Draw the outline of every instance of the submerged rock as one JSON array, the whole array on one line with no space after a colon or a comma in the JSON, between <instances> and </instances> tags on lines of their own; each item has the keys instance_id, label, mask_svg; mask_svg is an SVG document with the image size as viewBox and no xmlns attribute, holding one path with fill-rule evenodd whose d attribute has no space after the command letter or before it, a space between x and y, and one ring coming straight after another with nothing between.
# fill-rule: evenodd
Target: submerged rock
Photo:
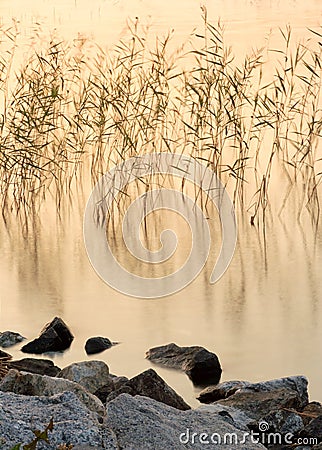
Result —
<instances>
[{"instance_id":1,"label":"submerged rock","mask_svg":"<svg viewBox=\"0 0 322 450\"><path fill-rule=\"evenodd\" d=\"M228 417L215 412L195 410L181 411L149 398L138 396L133 397L127 394L122 394L107 404L107 426L112 429L116 436L119 448L130 450L162 450L169 449L173 450L194 449L215 448L221 450L232 448L252 450L266 448L260 444L253 443L248 435L242 444L247 428L243 431L233 425ZM216 444L211 444L211 436L215 440ZM224 443L225 436L229 441ZM222 443L217 441L222 438Z\"/></svg>"},{"instance_id":2,"label":"submerged rock","mask_svg":"<svg viewBox=\"0 0 322 450\"><path fill-rule=\"evenodd\" d=\"M88 339L85 345L85 350L87 354L96 354L101 352L112 347L113 343L107 338L103 337L93 337Z\"/></svg>"},{"instance_id":3,"label":"submerged rock","mask_svg":"<svg viewBox=\"0 0 322 450\"><path fill-rule=\"evenodd\" d=\"M187 410L191 407L152 369L148 369L122 384L119 388L111 393L107 398L107 403L123 393L127 393L133 396L138 395L148 397L160 402L181 410Z\"/></svg>"},{"instance_id":4,"label":"submerged rock","mask_svg":"<svg viewBox=\"0 0 322 450\"><path fill-rule=\"evenodd\" d=\"M195 385L200 385L215 384L219 382L222 371L217 355L199 346L185 347L180 347L173 343L170 344L149 349L146 353L146 358L155 363L169 367L183 370Z\"/></svg>"},{"instance_id":5,"label":"submerged rock","mask_svg":"<svg viewBox=\"0 0 322 450\"><path fill-rule=\"evenodd\" d=\"M6 348L14 345L21 342L26 339L26 338L21 335L18 333L10 331L6 331L4 332L0 332L0 347Z\"/></svg>"},{"instance_id":6,"label":"submerged rock","mask_svg":"<svg viewBox=\"0 0 322 450\"><path fill-rule=\"evenodd\" d=\"M36 446L40 449L56 449L61 443L73 444L73 450L77 448L87 448L117 450L118 446L113 432L101 425L96 415L89 410L74 392L65 392L50 396L31 396L20 395L10 392L0 392L0 415L1 419L0 424L0 450L9 450L18 443L28 444L36 437L31 430L44 430L52 417L54 426L53 431L48 433L49 444Z\"/></svg>"},{"instance_id":7,"label":"submerged rock","mask_svg":"<svg viewBox=\"0 0 322 450\"><path fill-rule=\"evenodd\" d=\"M23 346L21 350L26 353L32 353L39 354L47 352L61 351L69 348L74 338L67 326L61 318L55 317L50 323L46 325L44 329L41 333L39 337Z\"/></svg>"},{"instance_id":8,"label":"submerged rock","mask_svg":"<svg viewBox=\"0 0 322 450\"><path fill-rule=\"evenodd\" d=\"M104 415L105 411L103 406L99 399L87 391L80 385L71 381L59 378L29 373L19 372L13 369L11 369L5 377L0 382L0 391L5 392L14 392L12 393L28 396L50 396L67 391L73 392L86 407L92 411L100 415Z\"/></svg>"},{"instance_id":9,"label":"submerged rock","mask_svg":"<svg viewBox=\"0 0 322 450\"><path fill-rule=\"evenodd\" d=\"M37 374L42 375L46 375L54 377L59 373L61 369L55 365L51 360L45 359L28 358L24 358L19 360L10 361L10 368L18 370Z\"/></svg>"},{"instance_id":10,"label":"submerged rock","mask_svg":"<svg viewBox=\"0 0 322 450\"><path fill-rule=\"evenodd\" d=\"M92 360L93 361L85 361L72 364L66 367L60 371L57 375L57 377L67 379L74 382L78 383L82 386L88 391L92 393L96 391L101 388L110 381L109 369L105 362Z\"/></svg>"}]
</instances>

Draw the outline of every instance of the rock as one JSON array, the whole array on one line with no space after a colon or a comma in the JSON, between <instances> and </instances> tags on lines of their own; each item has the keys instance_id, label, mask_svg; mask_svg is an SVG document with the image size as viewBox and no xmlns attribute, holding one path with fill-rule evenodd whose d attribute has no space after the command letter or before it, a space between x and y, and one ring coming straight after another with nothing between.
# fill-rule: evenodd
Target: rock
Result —
<instances>
[{"instance_id":1,"label":"rock","mask_svg":"<svg viewBox=\"0 0 322 450\"><path fill-rule=\"evenodd\" d=\"M102 450L101 447L92 446L86 445L76 445L78 446L73 446L73 449L71 450Z\"/></svg>"},{"instance_id":2,"label":"rock","mask_svg":"<svg viewBox=\"0 0 322 450\"><path fill-rule=\"evenodd\" d=\"M200 402L208 404L219 400L227 398L232 395L238 390L248 386L252 383L245 381L227 381L214 386L209 386L202 390L199 394L197 398Z\"/></svg>"},{"instance_id":3,"label":"rock","mask_svg":"<svg viewBox=\"0 0 322 450\"><path fill-rule=\"evenodd\" d=\"M318 442L315 444L319 444L322 443L322 415L321 415L310 421L310 423L305 426L298 434L299 437L304 438L310 438L317 439Z\"/></svg>"},{"instance_id":4,"label":"rock","mask_svg":"<svg viewBox=\"0 0 322 450\"><path fill-rule=\"evenodd\" d=\"M11 361L10 360L9 367L21 371L33 373L41 375L46 375L54 377L59 373L61 369L55 365L51 360L46 359L26 358L22 358L24 359Z\"/></svg>"},{"instance_id":5,"label":"rock","mask_svg":"<svg viewBox=\"0 0 322 450\"><path fill-rule=\"evenodd\" d=\"M29 373L19 372L13 369L11 369L5 377L0 382L0 391L7 392L11 392L22 395L33 396L50 396L67 391L73 392L88 409L102 416L105 412L104 407L97 397L88 392L80 385L74 382L65 379Z\"/></svg>"},{"instance_id":6,"label":"rock","mask_svg":"<svg viewBox=\"0 0 322 450\"><path fill-rule=\"evenodd\" d=\"M302 411L302 416L304 424L305 425L307 425L312 419L316 418L321 415L322 415L322 407L321 403L313 401L313 402L308 403L308 404Z\"/></svg>"},{"instance_id":7,"label":"rock","mask_svg":"<svg viewBox=\"0 0 322 450\"><path fill-rule=\"evenodd\" d=\"M217 356L205 349L201 349L192 356L190 360L185 362L182 367L184 371L195 385L204 385L216 383L220 381L222 370Z\"/></svg>"},{"instance_id":8,"label":"rock","mask_svg":"<svg viewBox=\"0 0 322 450\"><path fill-rule=\"evenodd\" d=\"M14 345L21 342L26 339L26 338L22 336L18 333L13 332L9 331L4 331L6 332L0 332L0 347L6 348Z\"/></svg>"},{"instance_id":9,"label":"rock","mask_svg":"<svg viewBox=\"0 0 322 450\"><path fill-rule=\"evenodd\" d=\"M122 393L127 393L134 396L139 395L148 397L178 409L181 410L188 410L190 407L158 374L152 369L148 369L124 383L120 388L110 394L107 399L108 402L115 398Z\"/></svg>"},{"instance_id":10,"label":"rock","mask_svg":"<svg viewBox=\"0 0 322 450\"><path fill-rule=\"evenodd\" d=\"M1 350L0 351L0 358L4 358L11 359L12 357L10 354Z\"/></svg>"},{"instance_id":11,"label":"rock","mask_svg":"<svg viewBox=\"0 0 322 450\"><path fill-rule=\"evenodd\" d=\"M106 401L109 395L115 390L115 386L111 378L105 385L104 385L94 392L92 393L99 398L99 399L103 404L107 402Z\"/></svg>"},{"instance_id":12,"label":"rock","mask_svg":"<svg viewBox=\"0 0 322 450\"><path fill-rule=\"evenodd\" d=\"M162 450L169 449L173 450L194 449L215 448L221 450L232 448L252 450L266 448L259 444L253 443L247 435L245 443L241 443L246 433L233 426L227 418L215 412L208 412L196 410L181 411L149 398L138 396L133 397L126 394L121 394L107 405L107 426L113 430L117 438L119 448L130 450ZM211 444L211 438L216 442L221 438L221 444ZM210 445L204 445L207 439Z\"/></svg>"},{"instance_id":13,"label":"rock","mask_svg":"<svg viewBox=\"0 0 322 450\"><path fill-rule=\"evenodd\" d=\"M267 392L279 389L283 389L292 390L296 392L300 400L301 406L303 409L308 403L308 390L307 392L308 382L305 376L292 376L290 377L285 377L262 382L255 383L251 383L246 387L242 390L255 391L265 391Z\"/></svg>"},{"instance_id":14,"label":"rock","mask_svg":"<svg viewBox=\"0 0 322 450\"><path fill-rule=\"evenodd\" d=\"M127 377L123 376L116 376L112 374L110 374L111 380L113 382L115 390L120 388L123 384L129 381L129 379Z\"/></svg>"},{"instance_id":15,"label":"rock","mask_svg":"<svg viewBox=\"0 0 322 450\"><path fill-rule=\"evenodd\" d=\"M255 428L253 427L256 431L261 431L261 424L265 424L268 428L268 432L276 432L284 435L291 432L294 436L298 432L303 428L303 421L300 415L295 412L288 410L284 410L280 409L278 410L272 411L268 414L262 417L257 423Z\"/></svg>"},{"instance_id":16,"label":"rock","mask_svg":"<svg viewBox=\"0 0 322 450\"><path fill-rule=\"evenodd\" d=\"M113 343L107 338L103 337L93 337L88 339L85 345L85 350L87 354L96 354L101 352L112 347Z\"/></svg>"},{"instance_id":17,"label":"rock","mask_svg":"<svg viewBox=\"0 0 322 450\"><path fill-rule=\"evenodd\" d=\"M44 329L41 333L39 337L23 346L21 350L26 353L32 353L39 354L49 352L62 351L69 348L74 338L67 326L61 318L55 317L50 323L46 325Z\"/></svg>"},{"instance_id":18,"label":"rock","mask_svg":"<svg viewBox=\"0 0 322 450\"><path fill-rule=\"evenodd\" d=\"M244 430L253 429L257 425L257 421L255 421L249 417L242 411L233 407L220 405L221 404L212 404L210 405L203 405L198 408L199 411L207 411L213 413L217 413L226 418L227 422L228 421L237 428Z\"/></svg>"},{"instance_id":19,"label":"rock","mask_svg":"<svg viewBox=\"0 0 322 450\"><path fill-rule=\"evenodd\" d=\"M173 343L170 344L153 348L146 352L146 358L155 363L169 367L183 370L187 374L194 384L199 385L215 384L219 382L221 376L222 370L217 356L200 346L186 347L180 347Z\"/></svg>"},{"instance_id":20,"label":"rock","mask_svg":"<svg viewBox=\"0 0 322 450\"><path fill-rule=\"evenodd\" d=\"M72 364L68 366L61 370L61 372L56 376L60 378L64 378L77 383L81 385L89 392L93 393L107 384L110 380L109 369L105 362L101 361L92 360L90 361L85 361Z\"/></svg>"},{"instance_id":21,"label":"rock","mask_svg":"<svg viewBox=\"0 0 322 450\"><path fill-rule=\"evenodd\" d=\"M218 401L220 405L229 406L239 409L246 413L251 418L255 420L259 420L271 411L284 408L289 408L300 409L302 404L300 397L296 391L285 389L277 389L269 391L253 391L241 390L226 399Z\"/></svg>"},{"instance_id":22,"label":"rock","mask_svg":"<svg viewBox=\"0 0 322 450\"><path fill-rule=\"evenodd\" d=\"M73 444L73 450L78 448L106 449L115 450L118 448L114 434L108 429L100 424L96 417L79 399L75 393L71 392L66 392L47 397L43 396L39 397L37 396L31 397L8 392L0 392L0 448L3 450L9 450L15 445L19 443L28 444L35 436L31 430L37 429L44 430L52 417L54 425L53 431L48 433L50 445L38 445L36 449L56 449L60 443Z\"/></svg>"},{"instance_id":23,"label":"rock","mask_svg":"<svg viewBox=\"0 0 322 450\"><path fill-rule=\"evenodd\" d=\"M239 392L268 392L280 389L284 389L294 391L299 395L300 403L304 408L308 403L308 396L307 387L308 383L306 378L302 376L294 376L292 377L286 377L262 382L256 383L251 383L247 381L230 381L221 383L216 386L210 386L203 390L199 393L198 400L203 403L209 403L228 398Z\"/></svg>"},{"instance_id":24,"label":"rock","mask_svg":"<svg viewBox=\"0 0 322 450\"><path fill-rule=\"evenodd\" d=\"M101 400L102 403L106 403L108 397L112 392L117 390L121 388L121 386L122 386L129 381L127 377L121 376L116 376L110 373L110 377L108 382L103 386L93 393Z\"/></svg>"}]
</instances>

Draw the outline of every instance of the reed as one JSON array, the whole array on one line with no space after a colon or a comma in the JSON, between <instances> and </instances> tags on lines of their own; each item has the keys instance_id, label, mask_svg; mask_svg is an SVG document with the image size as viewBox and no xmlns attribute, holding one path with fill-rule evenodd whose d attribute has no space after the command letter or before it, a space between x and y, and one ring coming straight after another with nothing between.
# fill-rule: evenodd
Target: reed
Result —
<instances>
[{"instance_id":1,"label":"reed","mask_svg":"<svg viewBox=\"0 0 322 450\"><path fill-rule=\"evenodd\" d=\"M0 59L0 97L1 101L0 172L1 207L4 216L14 211L27 219L34 215L48 198L54 198L57 210L82 187L89 175L94 183L105 172L127 158L157 151L164 151L190 155L211 167L223 181L233 197L235 206L248 216L251 224L264 224L269 217L282 214L292 198L296 198L298 219L307 210L316 221L319 215L322 154L319 148L322 125L320 90L321 86L321 32L311 29L311 39L294 45L290 27L280 30L282 45L278 49L262 48L245 57L242 62L236 62L231 48L225 45L223 28L220 22L215 25L208 21L207 10L202 8L202 30L192 34L188 42L173 50L171 33L152 42L147 28L135 21L128 24L128 35L108 52L88 39L79 38L69 43L52 34L45 45L31 47L27 57L18 69L13 70L19 38L18 24L0 30ZM275 72L269 80L266 71L267 55L276 59ZM122 192L115 206L122 209L127 192ZM137 180L142 184L149 190L148 180ZM282 193L276 203L276 189Z\"/></svg>"}]
</instances>

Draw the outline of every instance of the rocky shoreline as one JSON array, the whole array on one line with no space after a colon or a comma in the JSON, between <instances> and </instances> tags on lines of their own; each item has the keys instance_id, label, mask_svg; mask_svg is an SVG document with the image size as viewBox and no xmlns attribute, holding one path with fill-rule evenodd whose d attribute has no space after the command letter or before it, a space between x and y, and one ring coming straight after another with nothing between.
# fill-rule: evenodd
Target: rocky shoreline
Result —
<instances>
[{"instance_id":1,"label":"rocky shoreline","mask_svg":"<svg viewBox=\"0 0 322 450\"><path fill-rule=\"evenodd\" d=\"M222 369L216 355L201 347L180 347L172 343L146 351L146 358L153 363L175 368L186 373L193 383L206 386L197 397L202 406L193 409L151 368L130 379L111 374L105 362L98 360L89 360L75 363L61 369L50 360L31 358L12 361L8 353L0 350L0 450L18 449L20 444L27 445L26 449L56 449L165 450L213 448L220 449L273 449L322 450L322 405L317 402L309 402L307 389L308 381L304 376L287 377L258 383L243 381L219 382ZM33 349L34 342L40 353L59 346L60 350L69 346L73 337L66 324L56 317L42 332L39 337L25 345L23 351ZM25 339L17 333L0 333L0 346L7 348ZM95 337L87 347L97 353L111 347L112 343L106 338ZM45 436L47 440L39 439L40 435Z\"/></svg>"}]
</instances>

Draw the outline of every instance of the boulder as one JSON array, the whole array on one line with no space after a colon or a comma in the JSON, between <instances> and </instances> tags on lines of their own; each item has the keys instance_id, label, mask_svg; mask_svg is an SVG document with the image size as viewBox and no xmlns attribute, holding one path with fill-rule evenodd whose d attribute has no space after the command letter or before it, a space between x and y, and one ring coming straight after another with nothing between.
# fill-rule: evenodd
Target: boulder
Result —
<instances>
[{"instance_id":1,"label":"boulder","mask_svg":"<svg viewBox=\"0 0 322 450\"><path fill-rule=\"evenodd\" d=\"M31 396L50 396L67 391L73 392L84 405L90 410L102 416L105 412L104 407L97 397L88 392L80 385L74 382L64 379L29 373L21 372L11 369L7 374L0 382L0 391L5 392L11 392L22 395Z\"/></svg>"},{"instance_id":2,"label":"boulder","mask_svg":"<svg viewBox=\"0 0 322 450\"><path fill-rule=\"evenodd\" d=\"M101 352L112 347L113 343L107 338L103 337L92 337L87 340L85 346L85 350L87 354L96 354Z\"/></svg>"},{"instance_id":3,"label":"boulder","mask_svg":"<svg viewBox=\"0 0 322 450\"><path fill-rule=\"evenodd\" d=\"M307 387L308 383L306 378L302 376L293 376L291 377L287 377L266 381L255 383L251 383L247 381L229 381L221 383L216 386L210 386L203 390L199 393L198 400L203 403L210 403L229 398L235 394L242 392L270 392L275 390L284 389L296 392L299 398L299 403L304 408L308 403L308 394Z\"/></svg>"},{"instance_id":4,"label":"boulder","mask_svg":"<svg viewBox=\"0 0 322 450\"><path fill-rule=\"evenodd\" d=\"M52 417L54 426L52 432L48 433L50 445L38 445L36 449L57 449L60 444L64 443L73 445L73 450L79 448L109 449L114 450L118 449L115 437L112 431L101 425L96 415L89 410L74 392L69 391L49 396L31 396L20 395L10 392L0 392L0 449L9 450L18 443L29 444L35 437L31 430L44 430Z\"/></svg>"},{"instance_id":5,"label":"boulder","mask_svg":"<svg viewBox=\"0 0 322 450\"><path fill-rule=\"evenodd\" d=\"M14 345L21 342L26 339L26 338L22 336L18 333L9 331L4 331L6 332L0 332L0 347L6 348Z\"/></svg>"},{"instance_id":6,"label":"boulder","mask_svg":"<svg viewBox=\"0 0 322 450\"><path fill-rule=\"evenodd\" d=\"M110 382L109 369L105 362L101 361L92 360L90 361L86 361L74 363L68 366L63 369L58 373L57 377L67 379L75 382L79 384L85 388L89 392L94 393L105 385Z\"/></svg>"},{"instance_id":7,"label":"boulder","mask_svg":"<svg viewBox=\"0 0 322 450\"><path fill-rule=\"evenodd\" d=\"M62 351L69 348L74 338L67 326L61 318L55 317L50 323L45 326L39 337L23 346L21 350L26 353L30 353L39 354L49 352Z\"/></svg>"},{"instance_id":8,"label":"boulder","mask_svg":"<svg viewBox=\"0 0 322 450\"><path fill-rule=\"evenodd\" d=\"M120 386L120 388L110 393L107 398L107 402L112 400L122 393L127 393L133 396L138 395L145 396L173 407L182 410L187 410L191 407L152 369L148 369L127 381Z\"/></svg>"},{"instance_id":9,"label":"boulder","mask_svg":"<svg viewBox=\"0 0 322 450\"><path fill-rule=\"evenodd\" d=\"M229 406L239 409L246 413L251 418L255 420L259 420L271 411L282 409L284 408L297 410L300 409L302 404L301 399L296 391L285 389L275 389L277 390L265 391L247 391L241 390L226 399L219 401L220 405Z\"/></svg>"},{"instance_id":10,"label":"boulder","mask_svg":"<svg viewBox=\"0 0 322 450\"><path fill-rule=\"evenodd\" d=\"M61 369L54 365L53 361L46 359L26 358L22 358L24 359L11 361L10 360L9 367L16 370L21 371L33 373L41 375L46 375L54 377L59 373Z\"/></svg>"},{"instance_id":11,"label":"boulder","mask_svg":"<svg viewBox=\"0 0 322 450\"><path fill-rule=\"evenodd\" d=\"M266 448L260 444L252 442L249 436L245 436L247 428L243 431L231 424L230 420L216 412L193 410L181 411L147 397L137 396L133 397L127 394L122 394L107 404L107 426L113 430L116 436L119 448L130 450L162 450L169 449L173 450L192 449L196 450L215 447L219 450L226 450L230 448L253 450ZM216 444L211 443L212 438ZM205 441L210 442L207 446Z\"/></svg>"},{"instance_id":12,"label":"boulder","mask_svg":"<svg viewBox=\"0 0 322 450\"><path fill-rule=\"evenodd\" d=\"M115 391L117 389L118 389L125 383L130 380L127 377L123 376L118 376L111 374L110 373L111 380L113 383Z\"/></svg>"},{"instance_id":13,"label":"boulder","mask_svg":"<svg viewBox=\"0 0 322 450\"><path fill-rule=\"evenodd\" d=\"M206 385L219 383L222 371L218 357L213 353L199 346L185 347L180 347L173 343L171 343L166 345L153 348L146 352L146 358L153 362L164 366L182 370L187 374L194 384L199 385Z\"/></svg>"}]
</instances>

